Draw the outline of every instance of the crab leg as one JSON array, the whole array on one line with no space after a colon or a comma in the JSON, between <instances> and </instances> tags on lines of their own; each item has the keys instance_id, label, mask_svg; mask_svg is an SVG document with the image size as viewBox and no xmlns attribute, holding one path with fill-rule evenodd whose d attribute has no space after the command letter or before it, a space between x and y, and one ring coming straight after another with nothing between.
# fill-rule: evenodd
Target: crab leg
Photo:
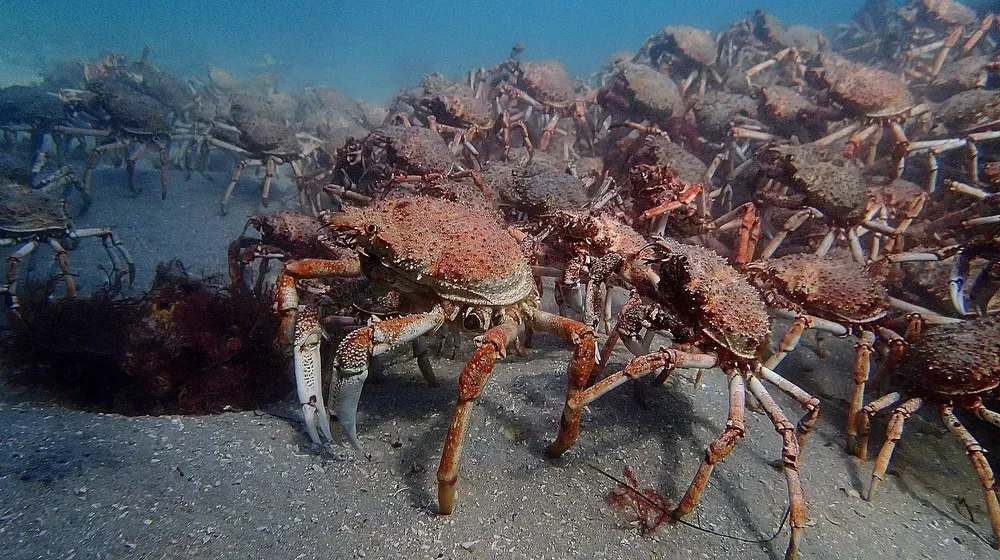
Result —
<instances>
[{"instance_id":1,"label":"crab leg","mask_svg":"<svg viewBox=\"0 0 1000 560\"><path fill-rule=\"evenodd\" d=\"M518 325L514 320L508 319L476 339L479 346L460 374L458 382L458 400L452 414L437 473L439 512L444 515L449 515L453 512L460 459L466 430L473 407L493 369L497 358L506 356L506 347L517 340Z\"/></svg>"},{"instance_id":2,"label":"crab leg","mask_svg":"<svg viewBox=\"0 0 1000 560\"><path fill-rule=\"evenodd\" d=\"M766 247L760 258L763 259L771 257L788 235L792 233L810 219L815 218L822 217L822 213L814 208L809 207L798 212L787 219L782 228Z\"/></svg>"},{"instance_id":3,"label":"crab leg","mask_svg":"<svg viewBox=\"0 0 1000 560\"><path fill-rule=\"evenodd\" d=\"M760 370L760 377L766 380L797 401L806 412L798 422L796 428L798 446L800 450L805 445L806 439L818 420L820 409L820 401L796 385L770 369L762 366Z\"/></svg>"},{"instance_id":4,"label":"crab leg","mask_svg":"<svg viewBox=\"0 0 1000 560\"><path fill-rule=\"evenodd\" d=\"M265 165L265 177L263 181L262 187L261 202L264 207L267 207L270 190L275 172L276 159L272 156L267 158Z\"/></svg>"},{"instance_id":5,"label":"crab leg","mask_svg":"<svg viewBox=\"0 0 1000 560\"><path fill-rule=\"evenodd\" d=\"M792 313L793 319L780 340L778 350L762 364L769 369L773 369L791 352L797 347L804 332L810 329L819 329L826 332L830 332L836 336L843 336L847 335L847 329L839 324L808 315Z\"/></svg>"},{"instance_id":6,"label":"crab leg","mask_svg":"<svg viewBox=\"0 0 1000 560\"><path fill-rule=\"evenodd\" d=\"M294 339L294 331L299 304L298 293L295 283L296 279L305 278L338 277L353 277L361 275L361 265L358 259L333 260L323 259L302 259L287 262L276 280L275 284L277 307L281 323L279 337L279 342L286 346L291 344Z\"/></svg>"},{"instance_id":7,"label":"crab leg","mask_svg":"<svg viewBox=\"0 0 1000 560\"><path fill-rule=\"evenodd\" d=\"M38 245L38 242L32 240L24 244L10 255L7 260L7 289L9 298L8 305L9 309L20 318L20 309L21 307L17 293L17 288L19 272L19 265L22 260L31 255Z\"/></svg>"},{"instance_id":8,"label":"crab leg","mask_svg":"<svg viewBox=\"0 0 1000 560\"><path fill-rule=\"evenodd\" d=\"M671 513L673 517L677 519L689 513L696 507L701 494L706 486L716 463L725 459L730 453L738 441L745 436L745 426L744 421L746 394L745 379L735 371L730 371L726 373L729 378L729 414L724 431L706 448L705 455L697 472L680 502Z\"/></svg>"},{"instance_id":9,"label":"crab leg","mask_svg":"<svg viewBox=\"0 0 1000 560\"><path fill-rule=\"evenodd\" d=\"M707 369L717 366L718 360L717 356L706 354L693 354L670 348L662 348L655 352L635 357L620 371L605 378L584 390L568 395L557 436L548 449L550 455L558 457L565 453L577 440L581 411L585 406L631 379L638 379L661 369L668 370L691 368L700 369Z\"/></svg>"},{"instance_id":10,"label":"crab leg","mask_svg":"<svg viewBox=\"0 0 1000 560\"><path fill-rule=\"evenodd\" d=\"M1000 502L997 497L996 482L993 472L985 456L985 451L975 438L962 424L955 415L951 405L940 405L938 410L945 425L961 442L965 448L983 488L994 537L993 547L1000 550L1000 541L997 540L1000 535ZM985 410L979 402L979 410Z\"/></svg>"},{"instance_id":11,"label":"crab leg","mask_svg":"<svg viewBox=\"0 0 1000 560\"><path fill-rule=\"evenodd\" d=\"M85 192L89 193L92 182L92 176L93 168L98 162L103 154L107 151L126 147L131 144L131 139L123 139L96 147L88 156L85 164L84 181L84 188Z\"/></svg>"},{"instance_id":12,"label":"crab leg","mask_svg":"<svg viewBox=\"0 0 1000 560\"><path fill-rule=\"evenodd\" d=\"M73 274L70 268L67 250L54 238L47 241L55 254L55 261L61 272L66 286L66 294L67 298L74 298L77 292L77 289Z\"/></svg>"},{"instance_id":13,"label":"crab leg","mask_svg":"<svg viewBox=\"0 0 1000 560\"><path fill-rule=\"evenodd\" d=\"M858 433L858 417L864 405L865 386L870 376L871 368L871 355L874 349L874 333L864 330L859 341L855 346L855 359L852 378L854 382L848 414L846 430L846 437L849 449L857 441Z\"/></svg>"},{"instance_id":14,"label":"crab leg","mask_svg":"<svg viewBox=\"0 0 1000 560\"><path fill-rule=\"evenodd\" d=\"M294 370L298 397L302 407L302 413L310 439L317 444L321 443L320 432L327 441L334 440L340 446L340 433L332 434L329 419L323 399L320 349L323 336L323 331L314 308L308 307L299 313L295 328L293 351Z\"/></svg>"},{"instance_id":15,"label":"crab leg","mask_svg":"<svg viewBox=\"0 0 1000 560\"><path fill-rule=\"evenodd\" d=\"M146 152L148 146L144 143L139 143L135 150L131 153L127 159L126 166L126 175L127 185L130 193L133 195L139 194L139 190L135 186L135 180L134 176L135 172L135 161Z\"/></svg>"},{"instance_id":16,"label":"crab leg","mask_svg":"<svg viewBox=\"0 0 1000 560\"><path fill-rule=\"evenodd\" d=\"M789 522L791 529L791 536L785 555L785 560L791 560L796 556L802 530L806 525L806 512L804 496L799 480L798 463L800 448L795 436L795 429L760 381L754 376L750 376L747 382L748 389L761 405L782 439L782 463L788 489L789 499Z\"/></svg>"},{"instance_id":17,"label":"crab leg","mask_svg":"<svg viewBox=\"0 0 1000 560\"><path fill-rule=\"evenodd\" d=\"M336 422L334 439L339 442L341 431L355 450L361 450L361 445L357 436L357 410L364 382L368 376L370 361L373 356L379 355L397 346L414 340L437 329L445 323L446 317L443 309L438 305L433 310L427 313L383 320L351 332L342 342L335 356L335 373L330 382L330 397L334 418Z\"/></svg>"},{"instance_id":18,"label":"crab leg","mask_svg":"<svg viewBox=\"0 0 1000 560\"><path fill-rule=\"evenodd\" d=\"M135 270L134 260L128 251L118 238L114 230L107 228L83 228L85 229L72 230L68 232L67 236L71 239L79 239L87 237L100 237L103 245L111 260L113 268L117 270L122 269L120 258L124 261L130 284L134 282Z\"/></svg>"},{"instance_id":19,"label":"crab leg","mask_svg":"<svg viewBox=\"0 0 1000 560\"><path fill-rule=\"evenodd\" d=\"M923 401L917 397L908 400L894 410L886 431L886 439L875 461L868 494L866 499L871 502L877 487L884 477L896 445L901 438L905 421L922 406ZM866 406L865 412L869 412Z\"/></svg>"}]
</instances>

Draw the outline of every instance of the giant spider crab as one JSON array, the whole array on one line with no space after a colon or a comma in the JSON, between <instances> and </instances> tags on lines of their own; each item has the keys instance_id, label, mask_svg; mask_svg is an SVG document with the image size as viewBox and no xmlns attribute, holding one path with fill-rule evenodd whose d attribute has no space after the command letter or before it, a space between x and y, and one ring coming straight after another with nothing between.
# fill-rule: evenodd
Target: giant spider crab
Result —
<instances>
[{"instance_id":1,"label":"giant spider crab","mask_svg":"<svg viewBox=\"0 0 1000 560\"><path fill-rule=\"evenodd\" d=\"M134 278L134 266L132 258L111 228L97 227L76 229L72 224L65 200L65 192L68 186L77 184L71 168L65 166L43 182L39 188L33 189L0 176L0 246L19 245L7 259L7 285L0 285L0 293L6 294L9 310L19 316L21 306L18 295L19 264L42 244L48 244L52 249L66 287L66 297L74 297L77 290L65 243L72 249L81 238L100 237L110 258L115 272L128 276L130 283Z\"/></svg>"},{"instance_id":2,"label":"giant spider crab","mask_svg":"<svg viewBox=\"0 0 1000 560\"><path fill-rule=\"evenodd\" d=\"M583 390L568 395L558 434L548 451L557 457L565 453L577 438L580 415L586 405L631 379L637 379L659 370L663 372L655 381L662 382L676 369L688 368L705 369L720 367L729 379L730 410L725 429L707 449L699 469L684 496L672 513L673 518L681 518L695 508L716 463L724 459L745 434L744 411L747 389L760 404L782 438L782 464L788 487L792 533L785 558L795 557L805 520L805 505L798 472L799 453L807 435L818 418L820 401L760 363L759 358L766 347L770 326L765 305L756 290L718 255L710 250L660 237L649 249L630 256L653 266L653 284L639 283L637 291L621 311L615 330L602 350L601 363L605 362L619 335L636 356L624 368ZM796 429L765 388L763 381L771 383L800 403L807 411ZM645 343L640 344L641 330L645 327L648 334L655 331L669 331L673 339L686 345L649 352ZM638 292L645 292L648 304L638 297Z\"/></svg>"},{"instance_id":3,"label":"giant spider crab","mask_svg":"<svg viewBox=\"0 0 1000 560\"><path fill-rule=\"evenodd\" d=\"M356 250L356 256L339 260L305 259L287 262L277 281L278 307L282 317L282 336L295 344L295 363L308 424L319 423L324 435L339 442L343 433L354 447L360 448L356 428L357 406L372 357L455 321L467 328L486 330L477 340L478 348L458 377L458 401L452 416L437 476L440 513L449 514L453 511L460 453L472 408L493 368L496 358L505 356L507 347L517 343L517 333L521 325L548 332L573 345L574 353L568 372L568 395L573 398L584 387L593 368L596 349L595 334L586 325L540 310L530 267L514 238L491 216L450 201L418 196L381 200L366 208L346 207L342 213L325 214L323 218L339 242ZM406 315L373 323L352 332L339 346L334 361L335 372L330 382L331 407L340 425L326 428L320 379L319 337L313 321L296 321L299 307L295 279L360 275L401 292Z\"/></svg>"},{"instance_id":4,"label":"giant spider crab","mask_svg":"<svg viewBox=\"0 0 1000 560\"><path fill-rule=\"evenodd\" d=\"M1000 381L1000 322L988 317L967 321L955 320L935 326L922 333L911 332L910 342L902 356L889 365L888 371L902 381L902 387L868 404L858 415L861 440L856 454L860 458L866 458L871 419L880 412L901 402L893 411L886 432L886 438L875 461L867 498L871 500L879 483L883 480L896 445L902 437L904 422L926 403L936 406L944 425L964 446L983 489L994 535L993 548L1000 548L1000 505L998 501L994 474L985 457L985 450L955 415L955 407L968 410L984 421L1000 427L1000 414L987 408L982 401L997 398Z\"/></svg>"}]
</instances>

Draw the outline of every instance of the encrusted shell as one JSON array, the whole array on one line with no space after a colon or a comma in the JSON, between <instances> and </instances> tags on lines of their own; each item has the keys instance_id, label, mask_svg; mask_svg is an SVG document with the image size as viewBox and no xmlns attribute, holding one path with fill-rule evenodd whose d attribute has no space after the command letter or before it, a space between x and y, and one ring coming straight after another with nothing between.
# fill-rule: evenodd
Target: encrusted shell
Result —
<instances>
[{"instance_id":1,"label":"encrusted shell","mask_svg":"<svg viewBox=\"0 0 1000 560\"><path fill-rule=\"evenodd\" d=\"M796 254L749 264L751 277L770 280L769 286L777 291L779 295L802 307L806 313L831 320L858 324L872 322L887 315L888 295L884 287L855 262L836 258L823 258L810 254Z\"/></svg>"},{"instance_id":2,"label":"encrusted shell","mask_svg":"<svg viewBox=\"0 0 1000 560\"><path fill-rule=\"evenodd\" d=\"M1000 322L992 319L981 318L959 323L936 326L928 329L908 348L895 370L903 381L920 393L947 396L970 395L990 391L1000 386Z\"/></svg>"},{"instance_id":3,"label":"encrusted shell","mask_svg":"<svg viewBox=\"0 0 1000 560\"><path fill-rule=\"evenodd\" d=\"M685 244L666 238L658 244L669 252L667 258L660 267L660 288L665 300L673 312L693 319L704 333L717 343L741 358L750 359L757 357L770 332L770 322L765 305L756 289L718 254L706 248Z\"/></svg>"},{"instance_id":4,"label":"encrusted shell","mask_svg":"<svg viewBox=\"0 0 1000 560\"><path fill-rule=\"evenodd\" d=\"M528 297L534 291L531 270L515 240L497 222L494 217L463 205L440 199L416 196L382 201L368 208L350 208L327 219L335 226L350 225L360 236L358 247L372 260L391 274L401 290L431 289L444 299L478 305L502 306L517 303Z\"/></svg>"}]
</instances>

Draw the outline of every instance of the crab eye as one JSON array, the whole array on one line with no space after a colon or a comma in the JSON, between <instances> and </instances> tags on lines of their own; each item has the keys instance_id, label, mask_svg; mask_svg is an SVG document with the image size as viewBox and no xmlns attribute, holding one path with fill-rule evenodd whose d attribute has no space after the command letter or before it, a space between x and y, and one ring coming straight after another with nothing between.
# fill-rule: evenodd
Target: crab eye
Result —
<instances>
[{"instance_id":1,"label":"crab eye","mask_svg":"<svg viewBox=\"0 0 1000 560\"><path fill-rule=\"evenodd\" d=\"M365 233L370 236L372 236L376 234L378 229L376 225L372 224L370 224L365 227Z\"/></svg>"}]
</instances>

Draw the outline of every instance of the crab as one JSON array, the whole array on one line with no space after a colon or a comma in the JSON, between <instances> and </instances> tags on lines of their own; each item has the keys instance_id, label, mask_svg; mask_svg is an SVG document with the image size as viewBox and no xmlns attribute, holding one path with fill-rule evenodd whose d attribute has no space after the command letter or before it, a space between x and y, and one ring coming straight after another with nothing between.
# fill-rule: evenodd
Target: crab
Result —
<instances>
[{"instance_id":1,"label":"crab","mask_svg":"<svg viewBox=\"0 0 1000 560\"><path fill-rule=\"evenodd\" d=\"M568 395L575 395L583 388L593 368L596 349L595 334L586 325L540 310L530 267L516 241L490 216L449 201L424 197L405 197L378 201L368 208L346 208L343 212L324 215L323 221L343 244L357 250L357 256L342 260L304 259L287 263L278 279L278 308L282 318L282 337L295 342L296 368L303 372L298 378L310 382L300 389L308 421L319 423L325 437L339 440L342 432L354 448L360 448L356 425L357 407L371 357L456 321L469 329L486 329L477 339L478 348L458 378L459 398L450 423L437 478L440 513L450 514L454 507L460 455L472 409L498 357L505 356L507 347L515 342L521 324L558 336L575 348L569 371ZM313 330L295 321L299 305L295 281L303 278L363 275L379 285L399 289L408 315L376 322L352 332L340 345L334 359L335 372L331 381L331 406L340 425L330 430L323 428L322 392L318 382L319 361L318 340Z\"/></svg>"},{"instance_id":2,"label":"crab","mask_svg":"<svg viewBox=\"0 0 1000 560\"><path fill-rule=\"evenodd\" d=\"M506 97L509 102L500 104L513 114L517 113L518 117L511 117L512 121L529 122L532 114L538 113L537 126L540 130L537 147L541 152L547 150L560 119L568 117L573 119L576 138L589 148L593 147L595 134L587 115L596 95L594 91L582 95L577 93L576 86L563 65L556 60L527 61L511 58L484 72L484 76L493 76L491 82L495 84L494 93L498 100Z\"/></svg>"},{"instance_id":3,"label":"crab","mask_svg":"<svg viewBox=\"0 0 1000 560\"><path fill-rule=\"evenodd\" d=\"M404 124L384 126L374 131L358 143L355 157L348 157L338 163L349 183L347 188L355 188L363 194L372 195L381 189L396 176L410 177L414 180L429 179L459 168L454 155L440 135L431 129Z\"/></svg>"},{"instance_id":4,"label":"crab","mask_svg":"<svg viewBox=\"0 0 1000 560\"><path fill-rule=\"evenodd\" d=\"M797 86L802 85L806 68L805 60L826 50L826 38L820 30L803 25L787 26L777 18L761 10L757 10L748 17L730 28L721 39L727 60L764 60L754 64L744 72L744 81L749 91L756 89L751 79L761 72L784 63L791 67L791 82ZM731 62L731 68L737 65Z\"/></svg>"},{"instance_id":5,"label":"crab","mask_svg":"<svg viewBox=\"0 0 1000 560\"><path fill-rule=\"evenodd\" d=\"M756 290L717 254L710 250L661 238L655 242L652 253L636 256L654 267L653 283L641 283L619 315L615 332L602 349L602 366L610 354L617 334L637 356L620 370L567 398L558 435L549 448L551 455L562 456L577 439L580 414L584 407L602 395L631 379L637 379L662 369L658 382L665 379L674 369L687 368L707 369L719 366L729 378L730 411L725 430L707 449L697 474L672 514L675 519L690 513L696 506L716 463L724 459L745 434L743 415L747 389L760 402L782 439L782 465L788 487L792 533L785 558L796 557L805 518L805 502L799 481L798 464L800 449L819 414L819 401L760 363L759 358L765 348L770 330L766 307ZM808 411L799 423L798 432L769 394L762 381L770 382L797 400ZM639 339L643 326L650 331L668 330L676 341L690 344L682 348L663 348L649 353ZM639 297L639 292L645 292L646 298Z\"/></svg>"},{"instance_id":6,"label":"crab","mask_svg":"<svg viewBox=\"0 0 1000 560\"><path fill-rule=\"evenodd\" d=\"M997 279L1000 260L1000 232L991 231L982 235L973 237L959 243L931 250L918 250L887 255L885 259L891 263L924 262L939 262L953 259L948 285L950 299L956 312L963 316L979 314L985 315L990 302L1000 288ZM968 280L972 263L979 258L985 261L972 281ZM967 297L971 298L977 306L976 312L970 312L966 301Z\"/></svg>"},{"instance_id":7,"label":"crab","mask_svg":"<svg viewBox=\"0 0 1000 560\"><path fill-rule=\"evenodd\" d=\"M1000 138L1000 96L997 92L977 89L956 94L938 106L935 112L939 124L931 131L953 136L950 137L910 142L900 146L897 157L898 161L893 175L899 177L904 171L907 158L915 155L926 154L929 171L926 184L927 193L933 193L937 187L940 165L938 159L940 155L957 150L964 149L967 163L968 179L975 184L980 181L980 144Z\"/></svg>"},{"instance_id":8,"label":"crab","mask_svg":"<svg viewBox=\"0 0 1000 560\"><path fill-rule=\"evenodd\" d=\"M845 157L852 157L859 147L868 143L869 151L866 160L870 166L876 157L876 148L887 127L890 132L894 146L905 146L908 142L904 125L911 119L925 115L931 111L931 105L919 102L909 90L906 79L886 71L860 63L853 62L833 54L823 54L817 56L806 72L806 81L819 90L826 92L845 109L856 122L838 130L814 143L823 147L850 135L843 149Z\"/></svg>"},{"instance_id":9,"label":"crab","mask_svg":"<svg viewBox=\"0 0 1000 560\"><path fill-rule=\"evenodd\" d=\"M54 131L64 135L91 136L105 138L103 142L89 153L85 164L84 181L84 190L89 193L91 189L93 169L106 152L135 146L126 159L126 180L129 191L133 196L139 193L134 180L135 163L146 151L150 143L156 146L159 152L161 198L165 198L167 190L167 144L172 128L168 108L156 99L140 90L135 83L116 74L89 80L88 91L63 90L61 94L65 101L76 105L99 118L100 128L78 128L63 126L54 127Z\"/></svg>"},{"instance_id":10,"label":"crab","mask_svg":"<svg viewBox=\"0 0 1000 560\"><path fill-rule=\"evenodd\" d=\"M698 95L705 95L709 76L716 83L721 84L722 80L715 68L718 56L718 45L711 32L687 26L665 26L655 34L646 39L633 59L634 62L645 61L654 68L666 67L675 72L678 77L683 77L679 87L679 93L683 96L697 80L698 84Z\"/></svg>"},{"instance_id":11,"label":"crab","mask_svg":"<svg viewBox=\"0 0 1000 560\"><path fill-rule=\"evenodd\" d=\"M810 329L816 330L818 341L820 332L840 337L852 335L857 338L853 371L854 388L852 392L846 432L848 442L854 442L858 434L856 416L864 404L865 385L870 375L871 359L877 337L888 341L890 345L901 345L902 337L879 323L889 314L889 296L879 278L853 261L832 257L819 257L809 254L795 254L749 263L746 267L747 278L762 290L764 300L778 315L793 320L781 337L777 351L763 363L764 367L774 370L786 355L796 348L804 332Z\"/></svg>"},{"instance_id":12,"label":"crab","mask_svg":"<svg viewBox=\"0 0 1000 560\"><path fill-rule=\"evenodd\" d=\"M420 87L397 94L393 105L396 109L400 105L412 107L412 117L422 119L430 128L452 138L450 146L454 153L462 151L474 165L481 166L480 159L487 160L489 155L479 153L488 145L483 142L473 144L478 140L494 139L502 145L505 157L511 147L511 129L518 129L521 133L523 142L527 147L531 145L527 127L522 120L512 121L509 111L501 111L494 120L493 111L483 92L474 90L469 85L451 81L438 74L424 77Z\"/></svg>"},{"instance_id":13,"label":"crab","mask_svg":"<svg viewBox=\"0 0 1000 560\"><path fill-rule=\"evenodd\" d=\"M997 498L994 474L985 456L985 450L963 425L955 413L956 408L967 410L986 422L1000 426L1000 415L986 407L983 401L997 398L1000 385L1000 324L996 319L980 318L967 321L956 321L931 327L918 335L914 333L901 356L890 365L888 371L901 384L899 389L869 403L858 415L861 436L856 456L866 459L871 420L880 412L899 403L893 410L886 432L886 438L875 460L867 497L871 501L879 484L885 477L894 449L901 438L905 421L926 404L935 406L945 426L964 446L983 489L994 535L993 548L1000 548L1000 505Z\"/></svg>"},{"instance_id":14,"label":"crab","mask_svg":"<svg viewBox=\"0 0 1000 560\"><path fill-rule=\"evenodd\" d=\"M328 260L347 260L357 257L350 250L335 244L325 233L324 223L310 215L292 211L282 211L266 215L248 216L247 227L259 231L260 238L247 237L245 233L231 243L229 249L229 268L232 290L243 290L247 285L246 268L255 261L260 261L253 293L260 294L268 273L269 263L273 258L285 262L306 258L314 258ZM373 318L397 315L399 311L399 293L393 290L378 290L366 277L346 278L303 279L297 283L299 289L309 293L312 301L307 307L310 314L304 321L316 321L319 326L354 328ZM428 358L428 347L424 337L412 340L413 353L422 374L429 386L437 386L438 382ZM315 442L320 440L315 424L307 423L308 433ZM331 305L320 305L326 301L334 307L331 314L323 311ZM301 367L296 373L302 373Z\"/></svg>"},{"instance_id":15,"label":"crab","mask_svg":"<svg viewBox=\"0 0 1000 560\"><path fill-rule=\"evenodd\" d=\"M546 229L545 244L562 264L561 284L575 290L585 280L584 303L584 322L596 329L600 320L606 332L610 332L611 304L607 291L612 280L620 280L628 287L648 277L648 268L634 257L648 245L647 240L638 232L624 223L606 214L597 214L574 211L558 210L542 219L542 224Z\"/></svg>"},{"instance_id":16,"label":"crab","mask_svg":"<svg viewBox=\"0 0 1000 560\"><path fill-rule=\"evenodd\" d=\"M863 265L880 253L879 236L875 235L867 252L862 246L861 237L872 230L893 240L899 239L915 218L919 216L927 199L926 195L914 198L895 227L876 217L886 208L868 197L868 183L857 166L853 162L816 145L772 145L761 151L757 158L758 169L763 175L784 185L781 191L765 191L759 194L766 202L778 207L791 209L804 208L793 213L765 248L761 258L768 258L774 254L786 238L811 219L823 218L826 223L824 236L816 249L816 255L823 256L830 250L839 238L846 238L854 259ZM752 258L752 246L745 255ZM752 205L745 205L746 211L752 211ZM788 194L789 187L794 193Z\"/></svg>"},{"instance_id":17,"label":"crab","mask_svg":"<svg viewBox=\"0 0 1000 560\"><path fill-rule=\"evenodd\" d=\"M9 310L19 317L21 307L18 290L19 264L42 244L50 245L55 254L55 261L61 272L67 298L76 296L77 288L64 243L68 243L70 248L75 248L77 240L89 237L100 237L110 258L115 272L127 276L130 283L134 280L134 264L131 256L111 228L99 227L76 229L72 224L65 202L65 192L69 186L77 184L71 168L63 167L35 189L0 178L0 246L18 246L7 258L7 284L0 287L0 291L6 295Z\"/></svg>"},{"instance_id":18,"label":"crab","mask_svg":"<svg viewBox=\"0 0 1000 560\"><path fill-rule=\"evenodd\" d=\"M296 177L301 177L303 173L301 161L322 145L321 141L305 133L296 133L293 128L283 123L278 113L253 98L237 97L232 101L231 116L236 128L229 127L216 123L216 127L236 134L237 144L211 137L208 143L244 158L236 163L229 183L223 193L220 203L220 214L226 214L228 201L243 170L249 166L264 166L265 175L261 188L261 205L267 206L276 167L284 163L289 163ZM299 205L305 207L307 202L304 191L299 189Z\"/></svg>"},{"instance_id":19,"label":"crab","mask_svg":"<svg viewBox=\"0 0 1000 560\"><path fill-rule=\"evenodd\" d=\"M932 79L938 75L952 50L961 43L958 51L963 55L971 51L997 22L995 14L987 14L980 20L974 10L955 0L914 0L898 12L901 18L914 28L914 42L904 54L902 63L907 72L919 77L928 77ZM922 60L932 55L933 59L929 65ZM916 41L931 41L917 46Z\"/></svg>"},{"instance_id":20,"label":"crab","mask_svg":"<svg viewBox=\"0 0 1000 560\"><path fill-rule=\"evenodd\" d=\"M624 61L617 63L607 83L597 94L597 101L604 108L622 114L627 118L638 120L648 119L658 125L664 125L669 118L683 114L684 110L684 102L677 84L668 76L645 64Z\"/></svg>"},{"instance_id":21,"label":"crab","mask_svg":"<svg viewBox=\"0 0 1000 560\"><path fill-rule=\"evenodd\" d=\"M45 136L52 133L54 128L64 122L67 116L63 102L58 96L35 86L15 85L0 89L0 128L3 132L5 145L13 145L18 134L24 132L28 134L33 161L33 170L36 174L42 169L48 156L44 150ZM59 158L65 157L63 153L56 153Z\"/></svg>"}]
</instances>

